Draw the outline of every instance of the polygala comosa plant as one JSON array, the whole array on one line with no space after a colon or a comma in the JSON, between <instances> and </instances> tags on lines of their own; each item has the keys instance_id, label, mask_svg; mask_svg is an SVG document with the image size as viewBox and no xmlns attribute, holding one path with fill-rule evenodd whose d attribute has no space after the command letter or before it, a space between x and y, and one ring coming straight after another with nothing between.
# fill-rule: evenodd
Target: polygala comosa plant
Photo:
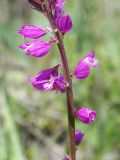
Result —
<instances>
[{"instance_id":1,"label":"polygala comosa plant","mask_svg":"<svg viewBox=\"0 0 120 160\"><path fill-rule=\"evenodd\" d=\"M68 121L68 135L69 139L68 144L68 155L63 156L63 160L76 160L76 149L83 139L84 135L81 130L75 129L75 118L81 121L80 122L85 124L89 124L96 120L96 112L92 110L92 109L88 107L84 107L76 108L74 106L72 86L72 79L77 78L78 80L82 80L86 78L90 75L91 70L91 66L98 67L98 61L95 57L94 51L90 51L86 56L81 59L78 64L73 70L73 73L70 73L64 43L64 38L67 34L67 33L71 31L72 27L72 20L70 16L65 13L64 8L65 0L29 0L28 1L33 8L42 14L49 20L50 26L45 28L40 27L32 24L25 24L21 27L17 33L27 38L31 39L30 41L19 45L19 48L23 50L26 55L35 57L40 58L48 54L52 47L52 43L56 43L60 57L61 57L61 62L50 68L44 69L28 79L29 83L36 89L49 92L52 91L57 91L66 94L67 103ZM46 42L40 39L50 32L52 33L53 37Z\"/></svg>"}]
</instances>

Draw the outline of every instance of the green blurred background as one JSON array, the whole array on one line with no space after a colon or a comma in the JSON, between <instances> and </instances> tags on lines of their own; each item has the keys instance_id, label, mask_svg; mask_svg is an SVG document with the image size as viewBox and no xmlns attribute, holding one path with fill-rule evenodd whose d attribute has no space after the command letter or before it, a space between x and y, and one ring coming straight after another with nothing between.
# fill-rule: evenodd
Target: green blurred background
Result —
<instances>
[{"instance_id":1,"label":"green blurred background","mask_svg":"<svg viewBox=\"0 0 120 160\"><path fill-rule=\"evenodd\" d=\"M22 51L17 48L19 44L25 42L24 38L16 34L17 30L25 23L31 23L43 27L49 25L46 19L36 11L31 9L30 5L24 0L0 0L0 160L62 160L63 156L65 153L67 145L67 122L66 101L65 94L52 92L48 93L37 91L27 82L27 77L35 75L38 72L44 69L55 65L60 62L60 58L58 58L58 51L56 46L54 45L51 53L41 59L38 59L26 56ZM92 73L89 78L79 81L74 78L73 85L75 105L78 107L81 106L90 106L97 111L97 121L87 126L82 124L78 121L76 121L76 129L79 129L85 133L84 139L78 148L77 155L77 160L120 160L120 88L120 78L119 74L120 62L120 0L66 0L65 11L70 14L73 20L73 29L65 38L65 44L71 72L81 57L85 56L90 50L94 50L100 62L100 67L97 69L92 68Z\"/></svg>"}]
</instances>

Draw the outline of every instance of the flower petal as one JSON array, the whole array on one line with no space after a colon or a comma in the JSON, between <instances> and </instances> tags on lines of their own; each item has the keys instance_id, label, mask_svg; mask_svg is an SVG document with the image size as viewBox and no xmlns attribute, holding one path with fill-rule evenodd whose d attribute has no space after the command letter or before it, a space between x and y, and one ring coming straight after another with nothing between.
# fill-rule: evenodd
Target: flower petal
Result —
<instances>
[{"instance_id":1,"label":"flower petal","mask_svg":"<svg viewBox=\"0 0 120 160\"><path fill-rule=\"evenodd\" d=\"M45 80L49 80L51 76L56 77L58 76L58 69L60 65L57 65L51 68L46 69L40 72L34 76L29 79L33 82Z\"/></svg>"},{"instance_id":2,"label":"flower petal","mask_svg":"<svg viewBox=\"0 0 120 160\"><path fill-rule=\"evenodd\" d=\"M97 67L98 67L99 64L97 59L95 57L94 51L90 51L84 58L80 60L79 64L76 66L73 72L74 76L79 79L83 79L88 77L90 73L90 66Z\"/></svg>"},{"instance_id":3,"label":"flower petal","mask_svg":"<svg viewBox=\"0 0 120 160\"><path fill-rule=\"evenodd\" d=\"M55 12L54 17L56 24L59 25L59 21L61 17L62 17L64 13L61 7L60 9L57 5L55 8Z\"/></svg>"},{"instance_id":4,"label":"flower petal","mask_svg":"<svg viewBox=\"0 0 120 160\"><path fill-rule=\"evenodd\" d=\"M87 54L86 59L87 59L89 64L94 67L98 67L99 66L99 62L98 61L95 57L95 55L94 51L91 51Z\"/></svg>"},{"instance_id":5,"label":"flower petal","mask_svg":"<svg viewBox=\"0 0 120 160\"><path fill-rule=\"evenodd\" d=\"M66 85L65 80L63 75L60 75L60 77L55 79L54 83L53 87L54 85L54 89L62 92L65 92L66 88Z\"/></svg>"},{"instance_id":6,"label":"flower petal","mask_svg":"<svg viewBox=\"0 0 120 160\"><path fill-rule=\"evenodd\" d=\"M70 31L72 27L72 20L70 16L68 15L64 16L62 16L59 21L59 28L61 31L61 32L65 33Z\"/></svg>"},{"instance_id":7,"label":"flower petal","mask_svg":"<svg viewBox=\"0 0 120 160\"><path fill-rule=\"evenodd\" d=\"M76 78L81 79L87 78L89 76L90 72L90 66L87 64L83 62L80 62L75 69L73 74L74 74Z\"/></svg>"},{"instance_id":8,"label":"flower petal","mask_svg":"<svg viewBox=\"0 0 120 160\"><path fill-rule=\"evenodd\" d=\"M36 39L37 38L39 38L43 36L48 33L48 30L40 28L34 25L29 24L25 24L25 26L24 24L18 32L20 34L24 36L24 37Z\"/></svg>"},{"instance_id":9,"label":"flower petal","mask_svg":"<svg viewBox=\"0 0 120 160\"><path fill-rule=\"evenodd\" d=\"M56 7L62 8L63 7L65 2L63 1L65 0L56 0Z\"/></svg>"},{"instance_id":10,"label":"flower petal","mask_svg":"<svg viewBox=\"0 0 120 160\"><path fill-rule=\"evenodd\" d=\"M44 56L50 51L51 45L49 42L37 41L31 41L33 42L29 42L19 45L19 49L20 47L23 51L24 50L25 53L30 56L39 57L43 57Z\"/></svg>"},{"instance_id":11,"label":"flower petal","mask_svg":"<svg viewBox=\"0 0 120 160\"><path fill-rule=\"evenodd\" d=\"M34 88L41 90L45 90L49 91L53 89L54 82L56 78L58 75L58 69L59 65L56 65L55 67L44 70L35 75L36 76L31 77L28 79L31 84L32 84Z\"/></svg>"},{"instance_id":12,"label":"flower petal","mask_svg":"<svg viewBox=\"0 0 120 160\"><path fill-rule=\"evenodd\" d=\"M88 108L84 107L86 108L81 108L76 110L76 117L81 121L86 124L92 123L91 122L96 120L96 112L92 110L89 108Z\"/></svg>"}]
</instances>

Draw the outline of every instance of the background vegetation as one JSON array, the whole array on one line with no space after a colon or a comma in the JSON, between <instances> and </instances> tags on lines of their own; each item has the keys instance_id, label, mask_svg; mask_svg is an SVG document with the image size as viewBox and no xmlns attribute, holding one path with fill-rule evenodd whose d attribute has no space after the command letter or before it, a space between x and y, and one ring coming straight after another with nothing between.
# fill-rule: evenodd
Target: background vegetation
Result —
<instances>
[{"instance_id":1,"label":"background vegetation","mask_svg":"<svg viewBox=\"0 0 120 160\"><path fill-rule=\"evenodd\" d=\"M30 8L26 1L22 0L5 0L0 2L0 160L62 160L63 156L65 153L65 143L67 146L67 126L66 103L65 95L63 94L53 92L47 93L35 90L27 81L27 77L34 75L41 70L59 63L58 52L56 46L54 46L50 54L41 59L37 59L25 56L25 54L16 47L25 41L20 35L15 34L22 24L27 23L35 24L43 27L48 25L48 23L44 17ZM74 26L71 33L66 35L65 44L69 61L71 72L81 57L82 57L91 50L95 50L96 55L100 62L100 69L92 69L92 73L89 78L83 81L74 80L74 97L76 106L90 106L97 111L97 121L88 126L82 124L78 121L76 121L76 128L82 130L85 134L84 140L79 147L77 154L78 160L119 160L120 158L120 106L120 75L119 77L120 59L120 1L118 0L66 0L66 10L72 17Z\"/></svg>"}]
</instances>

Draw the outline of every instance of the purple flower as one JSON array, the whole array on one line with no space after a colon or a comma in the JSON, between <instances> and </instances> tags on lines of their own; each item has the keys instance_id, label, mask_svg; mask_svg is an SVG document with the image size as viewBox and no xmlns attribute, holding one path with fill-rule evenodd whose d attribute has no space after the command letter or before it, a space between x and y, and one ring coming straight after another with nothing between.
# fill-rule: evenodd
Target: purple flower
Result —
<instances>
[{"instance_id":1,"label":"purple flower","mask_svg":"<svg viewBox=\"0 0 120 160\"><path fill-rule=\"evenodd\" d=\"M75 135L76 145L79 145L81 142L84 136L84 135L81 131L77 130L76 132L75 130Z\"/></svg>"},{"instance_id":2,"label":"purple flower","mask_svg":"<svg viewBox=\"0 0 120 160\"><path fill-rule=\"evenodd\" d=\"M59 78L58 73L58 69L60 65L56 65L55 67L44 70L40 72L36 75L30 78L29 77L29 81L33 86L33 87L39 90L49 91L54 90L58 90L62 92L66 91L65 90L65 86L66 88L63 77L61 80L61 75Z\"/></svg>"},{"instance_id":3,"label":"purple flower","mask_svg":"<svg viewBox=\"0 0 120 160\"><path fill-rule=\"evenodd\" d=\"M56 65L55 67L44 70L40 72L36 75L30 78L29 79L29 80L32 84L34 88L41 90L45 90L49 91L53 89L54 80L57 76L58 78L58 69L59 65Z\"/></svg>"},{"instance_id":4,"label":"purple flower","mask_svg":"<svg viewBox=\"0 0 120 160\"><path fill-rule=\"evenodd\" d=\"M27 55L37 57L41 57L46 55L50 50L51 46L51 42L47 42L36 40L38 41L35 41L24 43L20 45L19 44L19 48L21 48Z\"/></svg>"},{"instance_id":5,"label":"purple flower","mask_svg":"<svg viewBox=\"0 0 120 160\"><path fill-rule=\"evenodd\" d=\"M81 109L77 109L75 115L76 113L76 117L81 121L86 124L92 123L91 122L96 120L96 112L92 110L89 108L79 108Z\"/></svg>"},{"instance_id":6,"label":"purple flower","mask_svg":"<svg viewBox=\"0 0 120 160\"><path fill-rule=\"evenodd\" d=\"M81 79L87 78L89 76L90 72L90 66L97 67L98 67L99 64L97 59L95 58L94 51L90 51L87 55L86 57L81 60L80 61L79 63L74 70L73 74L74 74L76 78Z\"/></svg>"},{"instance_id":7,"label":"purple flower","mask_svg":"<svg viewBox=\"0 0 120 160\"><path fill-rule=\"evenodd\" d=\"M70 31L72 27L72 21L69 15L65 15L67 16L62 16L59 21L59 28L61 31L61 32L65 33Z\"/></svg>"},{"instance_id":8,"label":"purple flower","mask_svg":"<svg viewBox=\"0 0 120 160\"><path fill-rule=\"evenodd\" d=\"M25 24L25 26L24 24L18 32L20 34L27 38L31 38L34 39L39 38L43 36L48 33L48 30L44 29L42 29L34 25L29 24Z\"/></svg>"}]
</instances>

